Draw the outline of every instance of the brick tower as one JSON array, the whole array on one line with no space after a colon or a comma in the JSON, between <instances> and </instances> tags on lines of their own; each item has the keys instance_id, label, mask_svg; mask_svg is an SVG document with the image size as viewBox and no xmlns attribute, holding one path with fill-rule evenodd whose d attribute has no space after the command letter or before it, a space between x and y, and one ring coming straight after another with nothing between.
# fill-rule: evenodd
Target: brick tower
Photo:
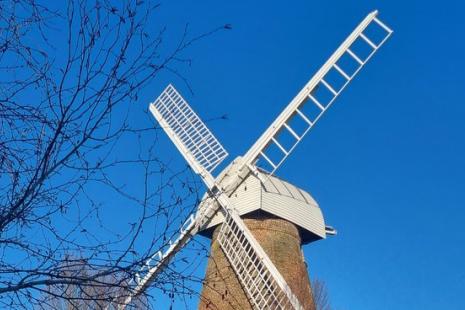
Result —
<instances>
[{"instance_id":1,"label":"brick tower","mask_svg":"<svg viewBox=\"0 0 465 310\"><path fill-rule=\"evenodd\" d=\"M326 237L324 221L320 210L317 204L309 194L285 181L272 176L267 184L262 185L259 179L251 174L231 196L234 203L246 225L263 248L286 281L304 309L311 310L315 309L312 296L310 282L306 265L301 248L301 245ZM203 310L212 309L220 310L237 309L252 309L250 302L234 271L216 239L221 226L222 217L218 214L201 234L212 239L206 274L199 304L199 309Z\"/></svg>"}]
</instances>

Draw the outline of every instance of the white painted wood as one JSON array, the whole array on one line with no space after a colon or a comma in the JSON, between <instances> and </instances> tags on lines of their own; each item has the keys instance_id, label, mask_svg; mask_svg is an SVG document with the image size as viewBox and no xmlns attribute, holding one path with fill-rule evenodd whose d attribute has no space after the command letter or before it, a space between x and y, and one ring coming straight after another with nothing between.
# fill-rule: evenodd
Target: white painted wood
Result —
<instances>
[{"instance_id":1,"label":"white painted wood","mask_svg":"<svg viewBox=\"0 0 465 310\"><path fill-rule=\"evenodd\" d=\"M332 104L342 91L365 64L388 38L389 38L393 31L377 19L378 11L374 11L367 16L354 30L339 47L319 70L308 82L270 126L254 144L249 150L244 157L244 167L250 167L254 171L253 165L256 165L260 160L269 161L266 155L266 151L270 145L275 144L273 141L278 140L278 133L285 128L296 138L294 143L291 148L286 150L282 157L271 163L270 176L274 173L292 152L302 139L321 117ZM381 27L385 32L385 36L381 42L372 51L367 58L363 60L358 57L350 48L355 41L362 35L364 30L373 22ZM309 125L299 137L289 124L292 117L300 117L303 111L299 108L307 102L312 102L320 109L320 113L313 119L306 115L303 119ZM325 75L334 67L346 80L345 84L337 91L328 83L324 79ZM342 70L338 64L339 59L347 54L358 62L359 66L351 76ZM320 86L324 86L328 88L333 96L329 102L324 104L320 102L312 93ZM363 38L367 38L365 34Z\"/></svg>"},{"instance_id":2,"label":"white painted wood","mask_svg":"<svg viewBox=\"0 0 465 310\"><path fill-rule=\"evenodd\" d=\"M223 147L214 136L175 88L170 83L161 94L154 102L150 104L149 109L160 124L166 133L196 173L200 173L202 167L210 173L221 163L228 154Z\"/></svg>"},{"instance_id":3,"label":"white painted wood","mask_svg":"<svg viewBox=\"0 0 465 310\"><path fill-rule=\"evenodd\" d=\"M304 244L307 240L306 236L315 236L312 240L322 238L326 238L324 217L319 207L310 194L285 181L273 176L269 178L269 180L263 187L258 176L250 174L247 178L232 194L230 199L234 204L237 211L240 216L246 215L255 211L262 210L288 221L298 226L302 233ZM200 233L207 235L212 228L223 223L224 217L221 213L217 213L206 226L202 227Z\"/></svg>"}]
</instances>

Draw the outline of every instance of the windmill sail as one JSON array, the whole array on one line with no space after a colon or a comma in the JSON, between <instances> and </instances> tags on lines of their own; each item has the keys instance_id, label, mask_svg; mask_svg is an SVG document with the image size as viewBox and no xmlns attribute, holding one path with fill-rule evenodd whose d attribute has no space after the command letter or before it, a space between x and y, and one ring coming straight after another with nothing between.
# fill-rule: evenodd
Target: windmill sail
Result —
<instances>
[{"instance_id":1,"label":"windmill sail","mask_svg":"<svg viewBox=\"0 0 465 310\"><path fill-rule=\"evenodd\" d=\"M153 254L144 264L129 283L131 290L131 294L128 295L124 301L118 308L122 310L130 303L134 296L137 296L143 293L156 277L173 258L191 239L198 231L200 226L217 212L217 207L210 198L207 202L208 205L199 212L195 214L191 214L180 228L177 234L174 235L167 243L167 248L162 249Z\"/></svg>"},{"instance_id":2,"label":"windmill sail","mask_svg":"<svg viewBox=\"0 0 465 310\"><path fill-rule=\"evenodd\" d=\"M150 106L150 110L169 137L197 174L198 174L204 169L211 173L223 160L228 154L227 152L188 104L174 87L170 84Z\"/></svg>"},{"instance_id":3,"label":"windmill sail","mask_svg":"<svg viewBox=\"0 0 465 310\"><path fill-rule=\"evenodd\" d=\"M376 17L379 12L373 11L354 30L313 77L309 81L247 153L244 157L244 163L252 168L256 165L273 175L302 139L328 109L334 101L352 80L366 63L391 35L392 31ZM370 39L365 32L369 26L379 28L382 36L378 40ZM364 55L358 55L355 50L355 44L359 44L364 43ZM338 75L335 80L343 81L335 85L330 81L331 75ZM323 92L322 99L317 95ZM300 123L300 126L294 126L295 123Z\"/></svg>"}]
</instances>

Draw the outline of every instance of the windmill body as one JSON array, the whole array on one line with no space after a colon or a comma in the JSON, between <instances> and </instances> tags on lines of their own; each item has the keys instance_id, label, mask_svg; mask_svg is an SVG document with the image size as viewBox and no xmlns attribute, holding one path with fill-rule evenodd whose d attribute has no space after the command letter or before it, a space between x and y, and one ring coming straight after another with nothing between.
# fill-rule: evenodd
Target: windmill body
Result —
<instances>
[{"instance_id":1,"label":"windmill body","mask_svg":"<svg viewBox=\"0 0 465 310\"><path fill-rule=\"evenodd\" d=\"M263 248L300 302L302 309L314 309L310 282L306 263L301 249L302 245L327 237L322 213L318 205L309 193L289 183L271 175L266 183L262 183L258 177L250 173L229 197L246 225ZM198 309L253 309L247 295L217 240L221 225L224 218L221 213L217 213L199 233L204 236L212 239L210 253L202 292ZM203 204L207 204L209 200L205 197ZM263 177L267 177L264 172L259 172ZM240 162L240 157L232 163Z\"/></svg>"},{"instance_id":2,"label":"windmill body","mask_svg":"<svg viewBox=\"0 0 465 310\"><path fill-rule=\"evenodd\" d=\"M296 147L368 61L392 34L392 30L377 18L378 12L374 11L361 22L313 77L308 82L244 156L236 158L217 178L212 175L215 168L224 160L228 153L174 87L170 84L150 106L150 110L161 126L194 171L205 183L207 192L196 213L191 215L181 227L177 236L147 261L133 281L133 294L127 297L121 308L129 304L133 296L143 293L160 272L194 235L201 234L212 238L212 253L207 272L207 283L212 275L222 274L224 281L220 284L221 290L210 287L204 288L200 307L213 307L213 300L217 303L216 309L241 308L266 309L312 309L311 292L304 261L300 248L302 244L324 238L335 231L325 225L322 213L318 205L310 195L297 187L274 176L274 174ZM233 298L224 298L232 291L227 289L228 284L236 287ZM374 39L373 26L381 35ZM231 300L243 300L232 307Z\"/></svg>"}]
</instances>

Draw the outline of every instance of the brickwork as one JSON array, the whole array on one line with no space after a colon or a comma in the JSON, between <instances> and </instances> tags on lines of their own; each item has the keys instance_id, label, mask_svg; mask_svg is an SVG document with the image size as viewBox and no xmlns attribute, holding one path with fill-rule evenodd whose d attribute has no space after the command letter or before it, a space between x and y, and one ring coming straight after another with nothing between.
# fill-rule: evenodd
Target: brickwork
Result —
<instances>
[{"instance_id":1,"label":"brickwork","mask_svg":"<svg viewBox=\"0 0 465 310\"><path fill-rule=\"evenodd\" d=\"M296 226L286 220L275 218L248 218L244 219L247 226L280 272L299 300L304 309L314 310L309 278L303 257L300 248L301 240ZM219 230L218 226L213 234L210 257L208 261L206 275L199 305L199 309L203 310L210 309L226 310L233 309L252 309L245 292L242 288L232 268L216 240Z\"/></svg>"}]
</instances>

